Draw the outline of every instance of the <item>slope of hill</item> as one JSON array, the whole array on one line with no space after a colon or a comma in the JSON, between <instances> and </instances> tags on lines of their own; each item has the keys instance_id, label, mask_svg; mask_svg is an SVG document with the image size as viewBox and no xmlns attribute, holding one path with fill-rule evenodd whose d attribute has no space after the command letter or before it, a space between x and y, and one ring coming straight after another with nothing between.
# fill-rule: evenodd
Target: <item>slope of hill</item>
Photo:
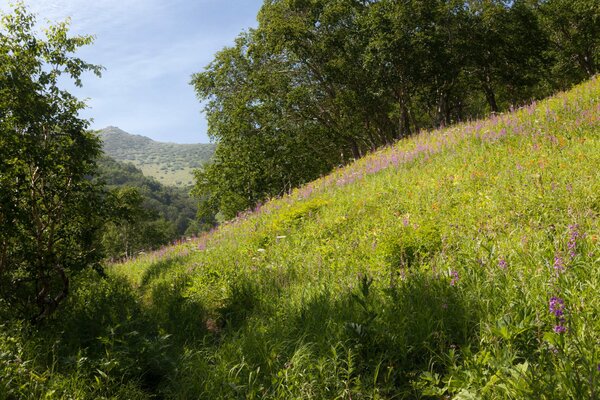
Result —
<instances>
[{"instance_id":1,"label":"slope of hill","mask_svg":"<svg viewBox=\"0 0 600 400\"><path fill-rule=\"evenodd\" d=\"M173 186L189 186L193 184L193 170L199 168L210 159L214 151L215 144L182 144L158 142L143 136L130 134L116 127L108 127L98 132L104 143L103 147L106 154L118 161L131 163L142 170L145 175L153 177L163 184Z\"/></svg>"},{"instance_id":2,"label":"slope of hill","mask_svg":"<svg viewBox=\"0 0 600 400\"><path fill-rule=\"evenodd\" d=\"M29 384L30 393L80 394L140 398L156 395L167 398L388 399L408 398L503 399L592 398L600 390L600 321L596 318L600 305L600 218L600 79L595 79L553 98L510 113L411 137L267 204L204 236L110 268L108 281L90 275L79 277L76 292L62 312L54 336L23 349L6 333L0 343L10 389ZM30 362L42 346L52 347L52 356ZM69 327L86 326L85 332Z\"/></svg>"},{"instance_id":3,"label":"slope of hill","mask_svg":"<svg viewBox=\"0 0 600 400\"><path fill-rule=\"evenodd\" d=\"M143 206L157 216L166 220L172 224L176 235L173 239L181 237L195 220L197 209L197 201L191 198L187 189L166 186L144 175L141 170L133 165L119 162L109 157L104 157L99 160L99 177L109 188L130 187L136 188L144 198Z\"/></svg>"}]
</instances>

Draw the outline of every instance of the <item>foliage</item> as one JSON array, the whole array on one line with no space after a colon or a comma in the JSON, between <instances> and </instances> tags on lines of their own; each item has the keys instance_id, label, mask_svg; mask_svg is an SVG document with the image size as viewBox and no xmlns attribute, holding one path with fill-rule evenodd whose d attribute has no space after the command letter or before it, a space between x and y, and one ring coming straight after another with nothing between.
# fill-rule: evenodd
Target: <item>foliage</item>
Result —
<instances>
[{"instance_id":1,"label":"foliage","mask_svg":"<svg viewBox=\"0 0 600 400\"><path fill-rule=\"evenodd\" d=\"M69 293L71 274L96 263L99 258L95 239L100 224L101 196L97 186L88 178L95 171L95 160L100 152L100 143L94 135L86 131L88 122L78 118L78 112L86 106L59 86L59 77L66 76L72 78L77 85L81 85L80 77L87 70L99 74L100 68L71 55L80 47L92 43L92 38L88 36L68 37L68 23L61 23L48 27L43 38L35 32L35 18L19 3L10 14L1 15L0 38L0 295L15 306L23 307L22 311L29 313L31 307L37 305L38 313L34 320L39 321L52 314Z\"/></svg>"},{"instance_id":2,"label":"foliage","mask_svg":"<svg viewBox=\"0 0 600 400\"><path fill-rule=\"evenodd\" d=\"M324 145L317 139L327 133L317 123L300 119L287 109L291 97L308 95L294 90L294 80L281 72L292 65L282 64L281 57L265 52L260 43L253 42L253 34L239 36L234 48L226 49L217 55L210 70L203 74L194 75L194 84L201 98L208 98L207 114L211 128L209 132L211 138L219 141L218 148L210 164L196 172L196 194L203 197L203 204L199 207L215 214L218 210L228 219L271 195L280 194L324 173L340 158L336 147ZM275 81L270 78L276 75L282 78Z\"/></svg>"},{"instance_id":3,"label":"foliage","mask_svg":"<svg viewBox=\"0 0 600 400\"><path fill-rule=\"evenodd\" d=\"M241 34L233 47L222 49L204 71L193 75L192 83L208 117L210 137L218 143L213 163L197 174L197 191L204 195L201 207L221 212L226 219L267 199L284 193L297 185L314 179L375 149L417 132L509 109L589 78L598 71L598 32L600 7L595 0L441 1L267 0L258 15L259 27Z\"/></svg>"},{"instance_id":4,"label":"foliage","mask_svg":"<svg viewBox=\"0 0 600 400\"><path fill-rule=\"evenodd\" d=\"M209 224L203 226L196 220L197 204L189 195L187 189L165 186L153 179L145 176L139 169L132 165L118 162L108 157L101 157L98 163L98 179L105 183L111 194L106 200L112 215L105 225L102 240L107 257L114 259L130 256L144 250L152 250L178 239L183 236L193 236L213 226Z\"/></svg>"},{"instance_id":5,"label":"foliage","mask_svg":"<svg viewBox=\"0 0 600 400\"><path fill-rule=\"evenodd\" d=\"M588 398L598 391L600 354L587 344L600 341L600 326L594 318L598 308L599 268L599 176L596 166L600 161L599 79L594 79L567 94L505 114L405 139L272 202L201 239L112 268L113 273L126 275L147 299L165 304L167 287L179 293L171 301L202 302L197 322L205 327L204 336L181 347L177 364L163 393L172 398L463 398ZM189 326L187 308L179 306L183 326ZM184 290L180 285L182 275L186 275Z\"/></svg>"},{"instance_id":6,"label":"foliage","mask_svg":"<svg viewBox=\"0 0 600 400\"><path fill-rule=\"evenodd\" d=\"M556 61L553 65L554 75L563 85L586 79L597 73L600 67L600 7L596 1L590 0L567 1L563 0L542 0L541 17L545 25L552 44L549 51Z\"/></svg>"}]
</instances>

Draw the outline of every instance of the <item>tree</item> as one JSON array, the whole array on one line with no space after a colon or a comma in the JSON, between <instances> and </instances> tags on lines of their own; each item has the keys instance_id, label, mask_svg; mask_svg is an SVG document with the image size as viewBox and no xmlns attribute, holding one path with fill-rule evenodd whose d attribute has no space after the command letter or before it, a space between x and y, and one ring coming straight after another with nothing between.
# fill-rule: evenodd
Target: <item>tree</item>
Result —
<instances>
[{"instance_id":1,"label":"tree","mask_svg":"<svg viewBox=\"0 0 600 400\"><path fill-rule=\"evenodd\" d=\"M254 31L237 37L235 46L221 50L204 72L195 74L192 80L199 98L207 100L205 109L209 125L209 136L218 142L212 161L196 174L197 186L194 192L201 198L199 217L205 222L218 211L227 219L269 197L279 195L304 182L314 179L339 163L340 153L338 144L332 146L332 139L317 121L302 116L305 103L297 100L304 95L303 87L298 82L294 63L286 56L272 51L265 47L264 38Z\"/></svg>"},{"instance_id":2,"label":"tree","mask_svg":"<svg viewBox=\"0 0 600 400\"><path fill-rule=\"evenodd\" d=\"M554 57L553 70L555 78L561 87L567 87L584 79L588 79L600 71L600 3L596 0L539 0L541 4L540 10L541 18L550 38L551 44L550 53Z\"/></svg>"},{"instance_id":3,"label":"tree","mask_svg":"<svg viewBox=\"0 0 600 400\"><path fill-rule=\"evenodd\" d=\"M101 151L99 139L87 130L88 122L77 115L86 105L59 86L59 77L68 76L80 87L82 74L87 71L100 75L101 68L87 63L72 55L79 47L91 44L94 38L88 36L68 37L68 22L55 24L45 30L45 35L40 35L35 31L36 19L20 2L11 13L0 16L0 298L23 307L23 312L32 313L37 304L37 313L32 320L39 322L53 313L69 293L71 274L97 263L101 256L97 246L97 233L101 224L102 192L90 178L95 172L95 160Z\"/></svg>"}]
</instances>

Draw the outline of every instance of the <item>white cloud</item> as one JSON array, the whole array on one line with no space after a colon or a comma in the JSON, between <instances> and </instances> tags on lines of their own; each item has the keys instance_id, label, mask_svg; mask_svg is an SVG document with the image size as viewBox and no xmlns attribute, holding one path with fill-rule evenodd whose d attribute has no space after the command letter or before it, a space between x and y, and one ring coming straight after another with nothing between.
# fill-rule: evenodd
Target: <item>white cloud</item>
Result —
<instances>
[{"instance_id":1,"label":"white cloud","mask_svg":"<svg viewBox=\"0 0 600 400\"><path fill-rule=\"evenodd\" d=\"M252 25L262 0L24 0L30 10L38 15L38 23L46 25L45 21L56 22L71 17L71 34L92 34L96 36L95 44L78 49L77 55L86 61L107 67L101 79L85 76L83 89L71 88L78 97L91 99L88 104L93 108L85 112L86 118L96 118L95 126L114 125L161 140L160 132L179 132L178 141L193 141L201 138L207 126L199 112L201 108L189 83L192 73L201 71L224 45L231 45L237 34ZM8 11L7 0L0 0L0 10Z\"/></svg>"},{"instance_id":2,"label":"white cloud","mask_svg":"<svg viewBox=\"0 0 600 400\"><path fill-rule=\"evenodd\" d=\"M117 26L123 24L128 24L153 15L159 15L165 8L165 2L158 0L44 0L30 0L25 3L29 8L40 17L40 22L47 20L52 22L61 21L69 17L71 18L73 31L77 33L87 33L86 31L94 30L99 26L106 27Z\"/></svg>"}]
</instances>

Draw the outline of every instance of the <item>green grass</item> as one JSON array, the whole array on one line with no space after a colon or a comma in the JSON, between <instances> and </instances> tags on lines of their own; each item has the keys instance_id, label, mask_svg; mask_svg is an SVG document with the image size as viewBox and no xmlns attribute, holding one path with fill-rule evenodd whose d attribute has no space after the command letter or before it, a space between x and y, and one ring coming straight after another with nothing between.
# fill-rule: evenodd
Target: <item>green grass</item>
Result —
<instances>
[{"instance_id":1,"label":"green grass","mask_svg":"<svg viewBox=\"0 0 600 400\"><path fill-rule=\"evenodd\" d=\"M131 163L141 169L145 176L153 177L163 184L168 186L187 187L194 185L194 170L198 168L186 167L182 167L179 169L163 169L164 165L160 164L154 164L150 163L142 164L134 162Z\"/></svg>"},{"instance_id":2,"label":"green grass","mask_svg":"<svg viewBox=\"0 0 600 400\"><path fill-rule=\"evenodd\" d=\"M78 291L44 333L33 333L13 322L1 329L0 368L12 377L0 384L0 393L19 393L5 396L36 398L52 389L57 397L78 393L75 397L140 397L158 394L166 398L389 399L403 398L512 399L594 398L600 390L600 296L600 218L600 79L595 79L568 92L514 112L409 138L267 204L208 235L110 268L109 280L100 280L91 274L80 277Z\"/></svg>"}]
</instances>

